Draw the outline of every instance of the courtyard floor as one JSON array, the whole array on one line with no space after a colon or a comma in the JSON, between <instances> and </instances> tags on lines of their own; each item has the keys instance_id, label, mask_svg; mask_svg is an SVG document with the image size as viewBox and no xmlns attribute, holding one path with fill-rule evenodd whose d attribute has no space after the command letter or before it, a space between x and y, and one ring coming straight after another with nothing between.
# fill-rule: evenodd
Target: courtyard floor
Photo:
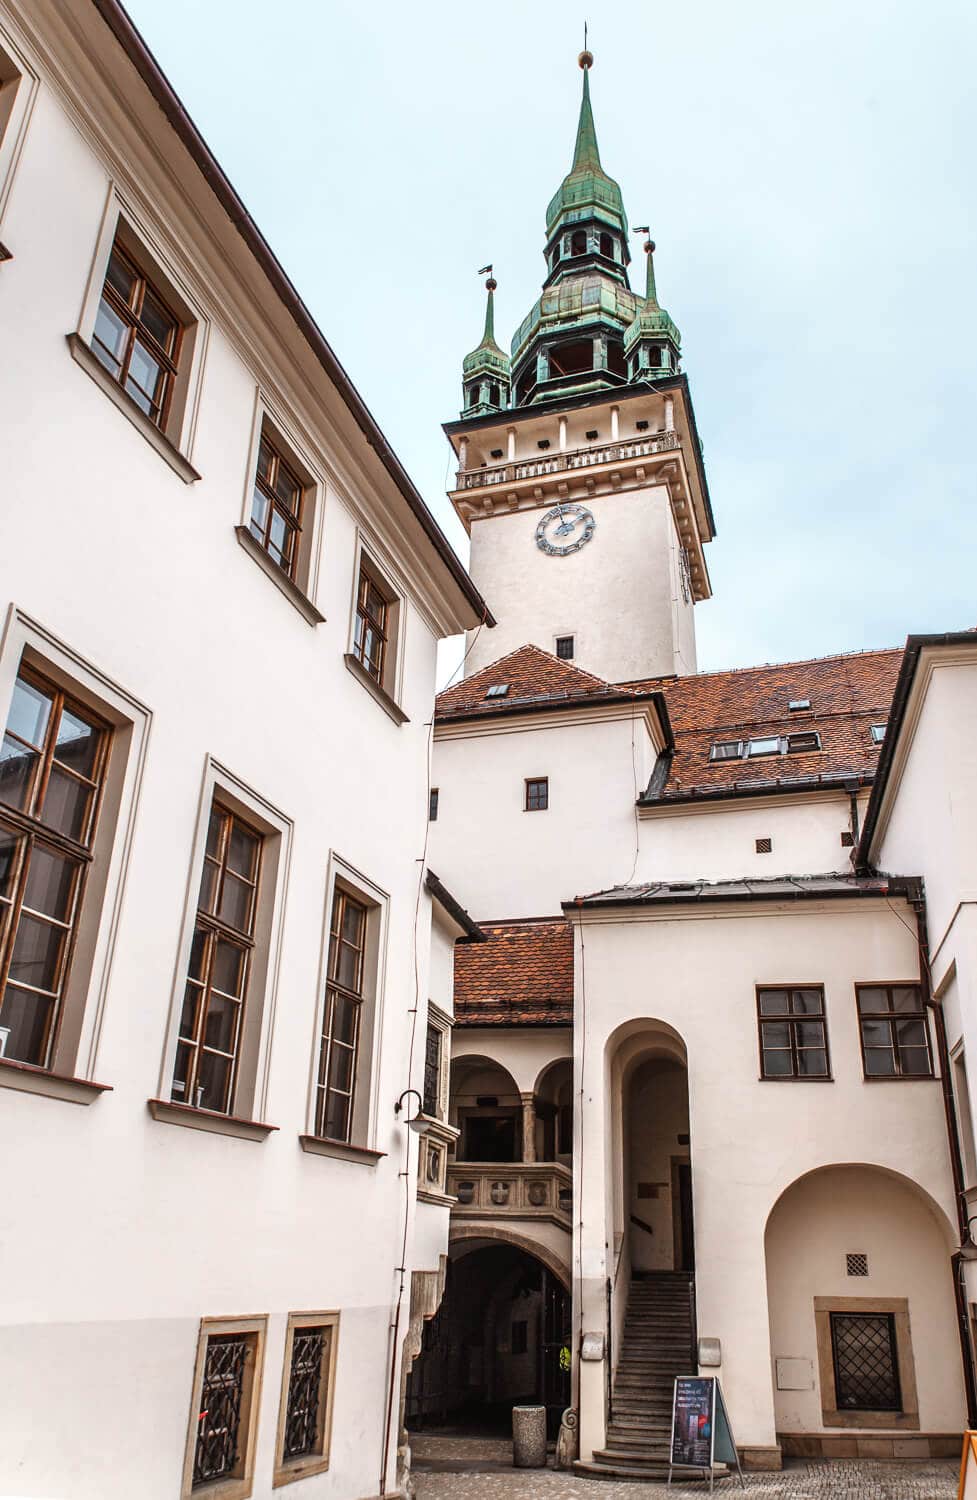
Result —
<instances>
[{"instance_id":1,"label":"courtyard floor","mask_svg":"<svg viewBox=\"0 0 977 1500\"><path fill-rule=\"evenodd\" d=\"M663 1483L598 1481L555 1470L514 1470L511 1466L511 1444L506 1440L415 1435L412 1441L413 1471L418 1500L635 1500L636 1492L652 1490L682 1498L708 1496L708 1482L674 1482L668 1491ZM746 1491L741 1490L735 1478L716 1479L715 1495L797 1500L949 1500L957 1495L958 1463L938 1461L904 1461L896 1463L864 1460L820 1462L794 1460L782 1472L746 1474Z\"/></svg>"}]
</instances>

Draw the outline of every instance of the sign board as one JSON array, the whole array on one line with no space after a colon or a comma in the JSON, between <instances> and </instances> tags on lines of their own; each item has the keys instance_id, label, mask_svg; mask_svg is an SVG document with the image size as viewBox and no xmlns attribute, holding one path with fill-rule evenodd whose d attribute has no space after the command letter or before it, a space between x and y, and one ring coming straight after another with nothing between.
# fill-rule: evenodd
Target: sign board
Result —
<instances>
[{"instance_id":1,"label":"sign board","mask_svg":"<svg viewBox=\"0 0 977 1500\"><path fill-rule=\"evenodd\" d=\"M967 1430L964 1434L958 1493L958 1500L977 1500L977 1432Z\"/></svg>"},{"instance_id":2,"label":"sign board","mask_svg":"<svg viewBox=\"0 0 977 1500\"><path fill-rule=\"evenodd\" d=\"M730 1424L718 1378L713 1376L677 1377L674 1384L669 1463L669 1485L673 1468L692 1468L709 1471L711 1493L714 1480L714 1467L717 1462L736 1467L741 1485L745 1485Z\"/></svg>"}]
</instances>

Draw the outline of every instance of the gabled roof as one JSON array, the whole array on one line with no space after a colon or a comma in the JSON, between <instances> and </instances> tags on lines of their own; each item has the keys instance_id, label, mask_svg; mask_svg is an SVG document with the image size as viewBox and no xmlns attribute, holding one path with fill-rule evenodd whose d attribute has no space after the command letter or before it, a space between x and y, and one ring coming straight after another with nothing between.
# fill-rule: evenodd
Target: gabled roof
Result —
<instances>
[{"instance_id":1,"label":"gabled roof","mask_svg":"<svg viewBox=\"0 0 977 1500\"><path fill-rule=\"evenodd\" d=\"M632 690L658 688L664 695L675 737L675 748L669 764L662 766L642 800L644 804L813 789L853 781L864 785L872 781L878 760L878 746L871 738L871 724L886 721L902 654L896 649L884 649L816 659L680 677L654 679L618 685ZM709 759L713 743L797 734L814 731L820 737L820 749L799 753L717 761ZM810 699L811 709L790 711L788 703Z\"/></svg>"},{"instance_id":2,"label":"gabled roof","mask_svg":"<svg viewBox=\"0 0 977 1500\"><path fill-rule=\"evenodd\" d=\"M647 688L613 685L534 645L525 645L440 694L437 700L436 717L439 722L476 715L497 716L517 708L561 706L571 702L627 702L637 698L644 700L661 696L657 686ZM501 697L485 697L490 687L507 685L508 691Z\"/></svg>"},{"instance_id":3,"label":"gabled roof","mask_svg":"<svg viewBox=\"0 0 977 1500\"><path fill-rule=\"evenodd\" d=\"M478 924L487 941L475 944L458 944L455 948L454 979L454 1009L456 1026L571 1025L573 1016L573 940L571 924L561 917L534 920Z\"/></svg>"}]
</instances>

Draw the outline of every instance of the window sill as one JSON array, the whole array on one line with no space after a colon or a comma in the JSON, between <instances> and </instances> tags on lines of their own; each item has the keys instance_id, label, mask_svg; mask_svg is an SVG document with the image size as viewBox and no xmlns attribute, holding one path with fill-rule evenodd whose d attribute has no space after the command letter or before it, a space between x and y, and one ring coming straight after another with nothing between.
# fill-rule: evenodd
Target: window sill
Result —
<instances>
[{"instance_id":1,"label":"window sill","mask_svg":"<svg viewBox=\"0 0 977 1500\"><path fill-rule=\"evenodd\" d=\"M303 1151L348 1161L372 1167L387 1154L352 1144L307 1134L298 1136Z\"/></svg>"},{"instance_id":2,"label":"window sill","mask_svg":"<svg viewBox=\"0 0 977 1500\"><path fill-rule=\"evenodd\" d=\"M240 544L312 627L325 622L325 618L299 587L273 560L253 535L247 526L239 525L234 528Z\"/></svg>"},{"instance_id":3,"label":"window sill","mask_svg":"<svg viewBox=\"0 0 977 1500\"><path fill-rule=\"evenodd\" d=\"M65 336L72 357L114 403L123 414L185 483L190 484L202 477L179 450L149 418L102 365L87 343L75 332Z\"/></svg>"},{"instance_id":4,"label":"window sill","mask_svg":"<svg viewBox=\"0 0 977 1500\"><path fill-rule=\"evenodd\" d=\"M157 1121L257 1142L262 1141L279 1128L263 1122L254 1121L156 1098L147 1100L147 1106L152 1117Z\"/></svg>"},{"instance_id":5,"label":"window sill","mask_svg":"<svg viewBox=\"0 0 977 1500\"><path fill-rule=\"evenodd\" d=\"M51 1072L12 1059L2 1058L0 1062L0 1086L81 1105L91 1105L102 1093L112 1091L112 1086L95 1083L89 1080Z\"/></svg>"},{"instance_id":6,"label":"window sill","mask_svg":"<svg viewBox=\"0 0 977 1500\"><path fill-rule=\"evenodd\" d=\"M390 695L379 685L362 665L356 656L351 653L346 653L344 659L348 669L366 688L393 721L399 725L410 721L408 717Z\"/></svg>"},{"instance_id":7,"label":"window sill","mask_svg":"<svg viewBox=\"0 0 977 1500\"><path fill-rule=\"evenodd\" d=\"M799 1075L758 1075L758 1082L815 1084L824 1083L832 1083L836 1080L830 1075L805 1076Z\"/></svg>"},{"instance_id":8,"label":"window sill","mask_svg":"<svg viewBox=\"0 0 977 1500\"><path fill-rule=\"evenodd\" d=\"M935 1074L923 1075L863 1075L863 1081L870 1084L881 1083L898 1083L902 1084L915 1083L931 1083L939 1081Z\"/></svg>"},{"instance_id":9,"label":"window sill","mask_svg":"<svg viewBox=\"0 0 977 1500\"><path fill-rule=\"evenodd\" d=\"M455 1208L458 1202L457 1197L448 1195L438 1190L418 1187L417 1192L417 1201L439 1207Z\"/></svg>"},{"instance_id":10,"label":"window sill","mask_svg":"<svg viewBox=\"0 0 977 1500\"><path fill-rule=\"evenodd\" d=\"M275 1469L272 1482L273 1488L278 1488L296 1481L327 1471L329 1467L329 1456L312 1456L304 1459L298 1459Z\"/></svg>"}]
</instances>

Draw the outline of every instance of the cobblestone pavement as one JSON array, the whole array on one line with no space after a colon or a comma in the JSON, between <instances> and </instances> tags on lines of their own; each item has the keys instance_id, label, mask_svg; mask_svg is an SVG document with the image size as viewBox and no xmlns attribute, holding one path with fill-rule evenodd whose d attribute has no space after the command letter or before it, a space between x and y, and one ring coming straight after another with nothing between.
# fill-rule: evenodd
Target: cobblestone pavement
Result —
<instances>
[{"instance_id":1,"label":"cobblestone pavement","mask_svg":"<svg viewBox=\"0 0 977 1500\"><path fill-rule=\"evenodd\" d=\"M518 1471L511 1468L511 1444L504 1440L449 1438L420 1436L412 1443L417 1500L635 1500L638 1492L654 1490L656 1494L700 1498L708 1494L708 1482L674 1482L668 1491L663 1483L598 1481L553 1470ZM955 1462L902 1461L897 1463L867 1460L820 1462L796 1460L781 1472L746 1474L746 1491L741 1490L735 1478L716 1479L715 1495L797 1500L952 1500L957 1496L958 1466Z\"/></svg>"}]
</instances>

